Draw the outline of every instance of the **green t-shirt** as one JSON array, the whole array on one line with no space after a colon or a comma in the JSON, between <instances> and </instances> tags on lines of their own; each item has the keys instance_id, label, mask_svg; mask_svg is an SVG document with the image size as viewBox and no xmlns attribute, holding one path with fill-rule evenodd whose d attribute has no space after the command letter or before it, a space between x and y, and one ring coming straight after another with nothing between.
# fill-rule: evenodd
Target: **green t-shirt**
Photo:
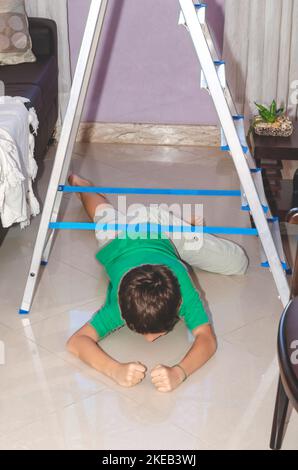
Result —
<instances>
[{"instance_id":1,"label":"green t-shirt","mask_svg":"<svg viewBox=\"0 0 298 470\"><path fill-rule=\"evenodd\" d=\"M104 305L93 317L90 322L93 327L101 338L118 329L126 324L121 315L118 298L118 292L121 281L125 274L135 267L146 264L161 265L167 266L174 274L178 280L180 287L182 297L182 301L179 312L179 316L184 319L187 327L192 330L203 324L209 323L208 317L204 309L202 302L190 276L187 268L179 257L172 242L167 238L151 239L138 238L134 239L127 237L125 239L117 238L111 241L97 253L96 257L99 262L104 266L110 281L108 287L106 300Z\"/></svg>"}]
</instances>

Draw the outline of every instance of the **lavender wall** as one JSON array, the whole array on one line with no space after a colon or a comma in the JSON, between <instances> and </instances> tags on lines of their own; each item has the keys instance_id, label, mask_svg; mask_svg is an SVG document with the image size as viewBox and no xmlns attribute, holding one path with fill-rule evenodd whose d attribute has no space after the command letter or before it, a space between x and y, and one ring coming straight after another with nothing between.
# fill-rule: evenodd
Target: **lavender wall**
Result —
<instances>
[{"instance_id":1,"label":"lavender wall","mask_svg":"<svg viewBox=\"0 0 298 470\"><path fill-rule=\"evenodd\" d=\"M106 25L101 49L97 57L84 115L84 121L128 123L193 124L216 124L217 119L211 99L206 92L202 92L199 87L200 71L192 44L186 30L177 27L179 8L178 0L110 0ZM75 68L90 3L90 0L68 0L72 67ZM208 0L208 19L220 49L222 49L224 17L224 0Z\"/></svg>"}]
</instances>

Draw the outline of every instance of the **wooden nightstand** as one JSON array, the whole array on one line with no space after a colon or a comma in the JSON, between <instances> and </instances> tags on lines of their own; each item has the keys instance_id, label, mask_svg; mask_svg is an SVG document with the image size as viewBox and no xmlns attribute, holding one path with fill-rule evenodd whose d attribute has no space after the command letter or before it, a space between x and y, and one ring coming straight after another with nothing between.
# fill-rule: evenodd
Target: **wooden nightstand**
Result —
<instances>
[{"instance_id":1,"label":"wooden nightstand","mask_svg":"<svg viewBox=\"0 0 298 470\"><path fill-rule=\"evenodd\" d=\"M288 160L298 160L298 123L294 121L294 130L293 135L287 138L281 137L271 137L259 136L254 133L252 139L253 154L258 167L263 168L263 177L265 189L269 205L273 214L278 216L284 221L288 212L292 208L293 190L293 180L282 180L283 161Z\"/></svg>"}]
</instances>

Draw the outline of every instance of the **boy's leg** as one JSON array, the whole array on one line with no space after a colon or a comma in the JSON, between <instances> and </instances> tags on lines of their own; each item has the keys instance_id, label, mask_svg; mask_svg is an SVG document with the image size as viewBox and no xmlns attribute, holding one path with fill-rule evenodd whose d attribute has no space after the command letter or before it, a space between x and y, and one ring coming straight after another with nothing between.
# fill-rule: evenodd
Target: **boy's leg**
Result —
<instances>
[{"instance_id":1,"label":"boy's leg","mask_svg":"<svg viewBox=\"0 0 298 470\"><path fill-rule=\"evenodd\" d=\"M100 205L110 204L108 200L104 195L92 193L78 193L80 199L90 219L93 221L95 216L96 210ZM93 186L93 183L80 177L77 175L71 175L68 179L70 186Z\"/></svg>"},{"instance_id":2,"label":"boy's leg","mask_svg":"<svg viewBox=\"0 0 298 470\"><path fill-rule=\"evenodd\" d=\"M90 219L97 224L104 224L113 225L117 223L118 213L109 201L104 195L93 193L77 193ZM98 247L101 248L108 242L114 239L118 233L115 229L104 230L100 227L96 226L95 235L98 242ZM71 186L93 186L93 183L76 175L71 175L69 178L69 182Z\"/></svg>"},{"instance_id":3,"label":"boy's leg","mask_svg":"<svg viewBox=\"0 0 298 470\"><path fill-rule=\"evenodd\" d=\"M182 243L177 244L178 251L181 258L194 268L198 268L210 272L226 275L240 275L245 274L248 266L248 258L242 247L231 241L208 234L203 234L202 245L196 249L190 249L193 242L186 240ZM195 241L194 243L194 248L196 247Z\"/></svg>"},{"instance_id":4,"label":"boy's leg","mask_svg":"<svg viewBox=\"0 0 298 470\"><path fill-rule=\"evenodd\" d=\"M217 237L212 235L206 234L193 235L188 232L183 234L167 234L172 241L180 257L192 267L219 274L230 275L237 275L246 273L248 265L248 259L244 250L238 245L228 240ZM202 227L204 221L199 219L188 221L182 219L169 211L159 208L150 212L151 217L153 222L161 223L163 225L167 225L171 223L174 225L190 225Z\"/></svg>"}]
</instances>

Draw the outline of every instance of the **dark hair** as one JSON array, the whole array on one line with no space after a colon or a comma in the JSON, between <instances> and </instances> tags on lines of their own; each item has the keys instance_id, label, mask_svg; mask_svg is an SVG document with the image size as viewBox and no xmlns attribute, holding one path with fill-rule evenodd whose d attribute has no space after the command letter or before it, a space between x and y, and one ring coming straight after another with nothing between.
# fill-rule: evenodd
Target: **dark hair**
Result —
<instances>
[{"instance_id":1,"label":"dark hair","mask_svg":"<svg viewBox=\"0 0 298 470\"><path fill-rule=\"evenodd\" d=\"M181 303L181 293L179 284L177 279L170 269L163 265L148 265L140 266L129 271L122 279L119 289L119 303L123 319L126 321L128 327L132 330L141 334L169 332L172 331L175 325L179 320L179 307Z\"/></svg>"}]
</instances>

